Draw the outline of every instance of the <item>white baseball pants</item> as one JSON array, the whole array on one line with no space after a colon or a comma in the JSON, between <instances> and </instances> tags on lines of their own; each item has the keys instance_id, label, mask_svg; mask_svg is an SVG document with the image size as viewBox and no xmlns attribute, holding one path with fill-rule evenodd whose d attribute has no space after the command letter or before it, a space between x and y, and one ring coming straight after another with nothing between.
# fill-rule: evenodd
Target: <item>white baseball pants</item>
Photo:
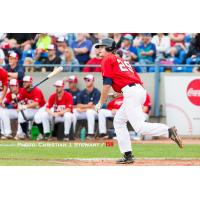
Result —
<instances>
[{"instance_id":1,"label":"white baseball pants","mask_svg":"<svg viewBox=\"0 0 200 200\"><path fill-rule=\"evenodd\" d=\"M88 134L94 134L95 122L96 117L97 119L97 112L95 110L91 109L89 109L85 112L78 112L75 108L73 112L73 115L74 113L73 121L75 127L76 125L77 120L86 119L87 119L88 129Z\"/></svg>"},{"instance_id":2,"label":"white baseball pants","mask_svg":"<svg viewBox=\"0 0 200 200\"><path fill-rule=\"evenodd\" d=\"M11 124L10 120L13 119L17 119L18 115L17 110L15 109L9 109L0 107L0 118L1 124L0 122L1 130L2 130L1 133L6 136L7 135L11 134L12 132L11 128Z\"/></svg>"},{"instance_id":3,"label":"white baseball pants","mask_svg":"<svg viewBox=\"0 0 200 200\"><path fill-rule=\"evenodd\" d=\"M71 125L73 121L73 114L69 112L65 112L63 117L55 117L55 123L62 122L64 122L64 134L67 135L69 134ZM42 123L44 131L44 133L49 133L50 131L50 121L51 123L53 119L54 118L45 111L41 114L41 116L40 120L34 122L38 123Z\"/></svg>"},{"instance_id":4,"label":"white baseball pants","mask_svg":"<svg viewBox=\"0 0 200 200\"><path fill-rule=\"evenodd\" d=\"M122 90L124 98L123 103L119 110L117 111L113 122L119 146L121 153L132 151L131 145L131 141L129 133L126 125L127 121L129 121L131 125L137 133L142 134L140 135L156 136L160 136L162 135L168 137L168 131L169 127L167 125L159 123L153 123L145 122L145 117L142 108L146 98L146 92L144 88L140 85L136 83L136 86L128 87L130 86L125 86Z\"/></svg>"},{"instance_id":5,"label":"white baseball pants","mask_svg":"<svg viewBox=\"0 0 200 200\"><path fill-rule=\"evenodd\" d=\"M42 114L45 110L45 106L44 106L39 109L28 109L24 110L24 113L26 117L29 120L33 120L33 118L36 123L39 121L41 121ZM23 135L24 134L21 127L20 123L24 123L25 121L21 113L22 112L18 112L18 126L17 135L21 135L19 134Z\"/></svg>"}]
</instances>

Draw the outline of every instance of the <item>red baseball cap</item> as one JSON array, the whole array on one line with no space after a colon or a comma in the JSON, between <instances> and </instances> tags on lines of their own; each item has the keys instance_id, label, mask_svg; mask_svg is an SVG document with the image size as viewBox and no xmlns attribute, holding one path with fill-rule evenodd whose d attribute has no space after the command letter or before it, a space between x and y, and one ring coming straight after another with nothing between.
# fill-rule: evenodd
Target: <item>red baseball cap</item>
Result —
<instances>
[{"instance_id":1,"label":"red baseball cap","mask_svg":"<svg viewBox=\"0 0 200 200\"><path fill-rule=\"evenodd\" d=\"M62 80L57 80L54 84L54 86L59 87L64 87L64 81Z\"/></svg>"},{"instance_id":2,"label":"red baseball cap","mask_svg":"<svg viewBox=\"0 0 200 200\"><path fill-rule=\"evenodd\" d=\"M15 52L13 51L9 53L9 57L11 57L19 59L19 55Z\"/></svg>"},{"instance_id":3,"label":"red baseball cap","mask_svg":"<svg viewBox=\"0 0 200 200\"><path fill-rule=\"evenodd\" d=\"M19 84L18 80L16 79L12 79L9 81L9 85L12 86L18 86Z\"/></svg>"},{"instance_id":4,"label":"red baseball cap","mask_svg":"<svg viewBox=\"0 0 200 200\"><path fill-rule=\"evenodd\" d=\"M32 76L24 76L23 81L24 82L28 82L32 83L33 79Z\"/></svg>"},{"instance_id":5,"label":"red baseball cap","mask_svg":"<svg viewBox=\"0 0 200 200\"><path fill-rule=\"evenodd\" d=\"M72 83L77 83L78 82L78 78L76 76L72 75L68 77L66 81Z\"/></svg>"}]
</instances>

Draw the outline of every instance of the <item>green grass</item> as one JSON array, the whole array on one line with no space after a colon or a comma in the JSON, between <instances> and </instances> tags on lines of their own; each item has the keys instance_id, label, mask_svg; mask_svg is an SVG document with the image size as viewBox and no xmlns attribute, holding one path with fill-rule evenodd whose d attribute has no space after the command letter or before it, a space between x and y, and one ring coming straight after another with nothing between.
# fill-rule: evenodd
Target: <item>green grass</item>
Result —
<instances>
[{"instance_id":1,"label":"green grass","mask_svg":"<svg viewBox=\"0 0 200 200\"><path fill-rule=\"evenodd\" d=\"M22 165L28 166L35 165L43 166L50 165L62 165L55 162L55 160L61 160L69 158L118 158L121 156L117 144L112 147L106 147L105 144L97 144L92 147L88 147L80 146L81 143L77 144L62 142L52 142L54 143L46 142L30 142L26 141L22 142L12 141L0 141L0 165L10 165L8 166L17 165L15 166ZM137 158L200 158L200 145L195 144L191 144L185 145L185 149L180 149L174 144L133 144L133 152ZM44 147L44 145L50 145L48 144L55 145L50 147ZM33 145L28 147L22 146L23 145ZM57 146L62 144L66 146Z\"/></svg>"}]
</instances>

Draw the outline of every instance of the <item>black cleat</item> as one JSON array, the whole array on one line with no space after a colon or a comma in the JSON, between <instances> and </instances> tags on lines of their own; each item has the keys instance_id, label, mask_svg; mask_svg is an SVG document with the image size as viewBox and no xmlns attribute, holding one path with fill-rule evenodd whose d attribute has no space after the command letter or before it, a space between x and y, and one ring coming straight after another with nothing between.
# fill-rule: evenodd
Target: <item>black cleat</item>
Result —
<instances>
[{"instance_id":1,"label":"black cleat","mask_svg":"<svg viewBox=\"0 0 200 200\"><path fill-rule=\"evenodd\" d=\"M104 139L108 139L108 135L103 133L99 135L99 138Z\"/></svg>"},{"instance_id":2,"label":"black cleat","mask_svg":"<svg viewBox=\"0 0 200 200\"><path fill-rule=\"evenodd\" d=\"M183 148L183 145L182 140L178 134L177 133L177 129L174 127L172 127L168 129L169 133L169 138L175 142L180 148Z\"/></svg>"},{"instance_id":3,"label":"black cleat","mask_svg":"<svg viewBox=\"0 0 200 200\"><path fill-rule=\"evenodd\" d=\"M134 163L135 159L133 155L129 155L129 156L124 155L124 157L116 161L116 164L130 164Z\"/></svg>"}]
</instances>

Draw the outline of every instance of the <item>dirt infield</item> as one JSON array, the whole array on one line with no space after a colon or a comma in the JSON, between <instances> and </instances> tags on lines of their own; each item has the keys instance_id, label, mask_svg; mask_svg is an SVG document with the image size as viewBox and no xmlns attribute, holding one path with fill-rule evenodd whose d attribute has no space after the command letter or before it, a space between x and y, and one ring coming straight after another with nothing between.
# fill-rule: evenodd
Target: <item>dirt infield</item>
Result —
<instances>
[{"instance_id":1,"label":"dirt infield","mask_svg":"<svg viewBox=\"0 0 200 200\"><path fill-rule=\"evenodd\" d=\"M140 159L136 160L134 164L124 165L117 165L115 162L115 160L100 160L102 159L96 160L82 160L75 159L71 160L61 160L53 161L59 164L70 166L200 166L200 159Z\"/></svg>"}]
</instances>

